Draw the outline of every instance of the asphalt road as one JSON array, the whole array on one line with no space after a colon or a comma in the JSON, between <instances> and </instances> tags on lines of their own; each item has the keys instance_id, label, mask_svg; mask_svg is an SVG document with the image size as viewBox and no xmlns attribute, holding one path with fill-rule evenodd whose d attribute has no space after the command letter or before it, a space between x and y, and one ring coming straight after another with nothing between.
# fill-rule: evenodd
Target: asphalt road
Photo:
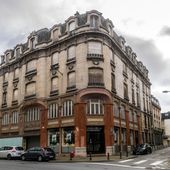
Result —
<instances>
[{"instance_id":1,"label":"asphalt road","mask_svg":"<svg viewBox=\"0 0 170 170\"><path fill-rule=\"evenodd\" d=\"M170 148L166 148L166 149L161 150L151 153L153 154L140 156L134 158L122 160L115 160L107 162L79 162L75 163L75 162L70 163L48 162L25 161L15 160L0 160L0 170L129 170L150 169L170 169L170 163L169 165L170 157Z\"/></svg>"}]
</instances>

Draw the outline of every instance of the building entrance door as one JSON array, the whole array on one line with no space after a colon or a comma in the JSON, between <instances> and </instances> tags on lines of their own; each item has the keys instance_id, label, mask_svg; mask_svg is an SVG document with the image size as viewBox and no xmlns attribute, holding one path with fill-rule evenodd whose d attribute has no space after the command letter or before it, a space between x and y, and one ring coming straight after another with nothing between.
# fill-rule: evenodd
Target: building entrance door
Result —
<instances>
[{"instance_id":1,"label":"building entrance door","mask_svg":"<svg viewBox=\"0 0 170 170\"><path fill-rule=\"evenodd\" d=\"M97 126L93 127L87 127L87 151L88 155L90 153L97 154L101 153L105 153L105 144L104 131L104 127L100 126Z\"/></svg>"}]
</instances>

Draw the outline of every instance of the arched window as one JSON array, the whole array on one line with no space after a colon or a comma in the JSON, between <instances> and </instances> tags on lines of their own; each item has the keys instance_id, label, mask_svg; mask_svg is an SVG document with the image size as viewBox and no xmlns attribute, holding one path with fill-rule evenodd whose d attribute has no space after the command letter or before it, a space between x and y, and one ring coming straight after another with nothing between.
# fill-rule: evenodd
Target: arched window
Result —
<instances>
[{"instance_id":1,"label":"arched window","mask_svg":"<svg viewBox=\"0 0 170 170\"><path fill-rule=\"evenodd\" d=\"M98 24L99 21L98 16L94 15L93 14L90 18L90 26L96 28L98 27L99 23Z\"/></svg>"},{"instance_id":2,"label":"arched window","mask_svg":"<svg viewBox=\"0 0 170 170\"><path fill-rule=\"evenodd\" d=\"M51 91L59 90L58 89L58 77L55 77L51 79Z\"/></svg>"},{"instance_id":3,"label":"arched window","mask_svg":"<svg viewBox=\"0 0 170 170\"><path fill-rule=\"evenodd\" d=\"M75 21L73 21L69 23L69 31L71 31L75 29L76 27Z\"/></svg>"}]
</instances>

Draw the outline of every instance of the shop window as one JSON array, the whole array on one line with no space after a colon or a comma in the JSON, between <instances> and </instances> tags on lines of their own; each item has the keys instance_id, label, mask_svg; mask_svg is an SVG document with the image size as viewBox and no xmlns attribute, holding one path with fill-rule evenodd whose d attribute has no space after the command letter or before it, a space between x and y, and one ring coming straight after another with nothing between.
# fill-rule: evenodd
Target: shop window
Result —
<instances>
[{"instance_id":1,"label":"shop window","mask_svg":"<svg viewBox=\"0 0 170 170\"><path fill-rule=\"evenodd\" d=\"M87 114L92 115L100 115L104 114L104 110L103 112L104 109L102 100L98 99L91 99L87 101Z\"/></svg>"},{"instance_id":2,"label":"shop window","mask_svg":"<svg viewBox=\"0 0 170 170\"><path fill-rule=\"evenodd\" d=\"M48 144L50 147L57 146L55 145L59 144L60 140L59 142L59 131L57 130L49 130L48 133L48 142L49 140Z\"/></svg>"},{"instance_id":3,"label":"shop window","mask_svg":"<svg viewBox=\"0 0 170 170\"><path fill-rule=\"evenodd\" d=\"M64 102L63 105L63 109L62 116L72 116L73 114L73 102L70 100L68 100Z\"/></svg>"},{"instance_id":4,"label":"shop window","mask_svg":"<svg viewBox=\"0 0 170 170\"><path fill-rule=\"evenodd\" d=\"M63 139L64 145L73 145L75 143L75 139L74 130L73 128L64 128L63 131Z\"/></svg>"},{"instance_id":5,"label":"shop window","mask_svg":"<svg viewBox=\"0 0 170 170\"><path fill-rule=\"evenodd\" d=\"M88 72L89 71L88 75L89 73L88 78L89 76L89 83L87 84L91 85L96 86L94 85L99 86L103 86L104 85L103 80L103 70L99 68L89 68Z\"/></svg>"},{"instance_id":6,"label":"shop window","mask_svg":"<svg viewBox=\"0 0 170 170\"><path fill-rule=\"evenodd\" d=\"M59 117L58 116L58 104L57 103L53 103L49 105L48 108L48 119L51 119Z\"/></svg>"}]
</instances>

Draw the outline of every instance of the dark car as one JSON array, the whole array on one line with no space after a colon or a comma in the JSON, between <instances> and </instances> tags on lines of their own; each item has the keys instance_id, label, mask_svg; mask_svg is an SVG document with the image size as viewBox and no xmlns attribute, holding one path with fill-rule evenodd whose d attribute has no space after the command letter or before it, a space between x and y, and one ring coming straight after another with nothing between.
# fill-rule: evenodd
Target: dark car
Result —
<instances>
[{"instance_id":1,"label":"dark car","mask_svg":"<svg viewBox=\"0 0 170 170\"><path fill-rule=\"evenodd\" d=\"M133 152L133 154L137 155L148 154L152 153L152 148L149 144L145 143L146 144L136 145L138 146L134 147Z\"/></svg>"},{"instance_id":2,"label":"dark car","mask_svg":"<svg viewBox=\"0 0 170 170\"><path fill-rule=\"evenodd\" d=\"M21 155L21 159L24 161L25 160L38 160L39 162L43 161L47 161L51 159L54 159L55 158L55 154L53 150L51 148L45 147L46 148L40 147L35 147L28 149L25 153Z\"/></svg>"}]
</instances>

